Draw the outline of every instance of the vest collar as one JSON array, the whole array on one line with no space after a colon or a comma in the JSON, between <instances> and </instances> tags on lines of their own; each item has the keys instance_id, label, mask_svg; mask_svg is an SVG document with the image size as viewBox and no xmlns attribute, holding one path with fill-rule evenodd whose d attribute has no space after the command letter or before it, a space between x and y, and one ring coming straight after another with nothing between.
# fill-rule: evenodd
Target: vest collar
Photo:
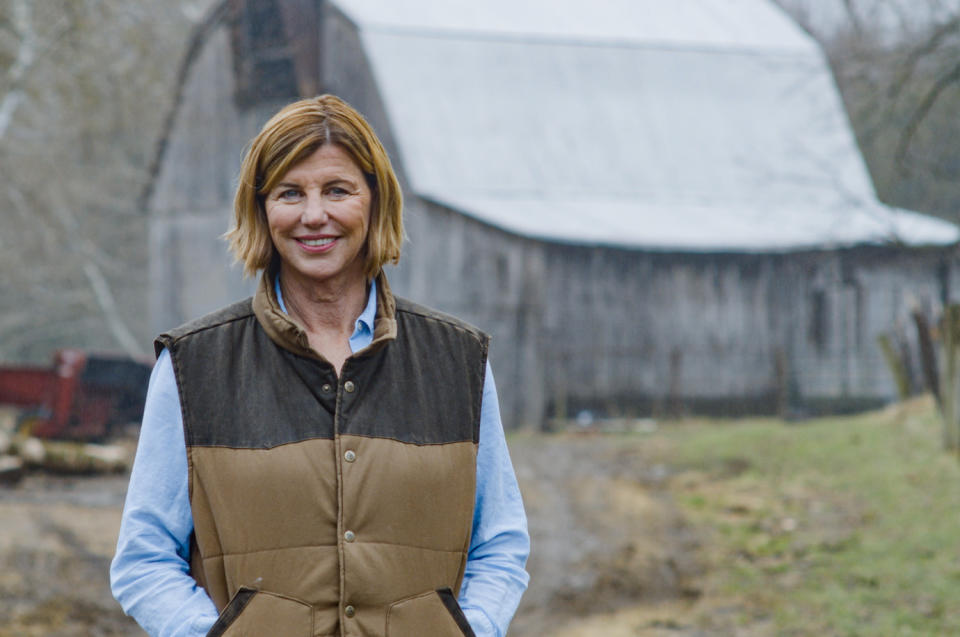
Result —
<instances>
[{"instance_id":1,"label":"vest collar","mask_svg":"<svg viewBox=\"0 0 960 637\"><path fill-rule=\"evenodd\" d=\"M322 356L310 347L305 329L294 319L280 309L272 281L276 274L273 267L268 267L262 274L252 302L254 313L259 323L272 341L279 346L298 355L319 360L324 360ZM397 336L396 303L383 271L376 276L377 296L377 310L374 322L373 340L370 346L360 351L371 351L379 348Z\"/></svg>"}]
</instances>

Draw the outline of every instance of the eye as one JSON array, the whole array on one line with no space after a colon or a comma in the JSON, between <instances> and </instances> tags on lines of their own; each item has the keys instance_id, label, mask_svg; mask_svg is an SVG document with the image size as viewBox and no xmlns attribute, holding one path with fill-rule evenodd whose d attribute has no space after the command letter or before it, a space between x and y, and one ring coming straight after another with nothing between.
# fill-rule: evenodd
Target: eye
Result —
<instances>
[{"instance_id":1,"label":"eye","mask_svg":"<svg viewBox=\"0 0 960 637\"><path fill-rule=\"evenodd\" d=\"M332 186L327 189L327 195L334 199L341 199L349 195L350 193L348 190L340 186Z\"/></svg>"},{"instance_id":2,"label":"eye","mask_svg":"<svg viewBox=\"0 0 960 637\"><path fill-rule=\"evenodd\" d=\"M301 195L300 191L296 189L292 188L288 188L278 192L276 196L277 200L290 201L299 199Z\"/></svg>"}]
</instances>

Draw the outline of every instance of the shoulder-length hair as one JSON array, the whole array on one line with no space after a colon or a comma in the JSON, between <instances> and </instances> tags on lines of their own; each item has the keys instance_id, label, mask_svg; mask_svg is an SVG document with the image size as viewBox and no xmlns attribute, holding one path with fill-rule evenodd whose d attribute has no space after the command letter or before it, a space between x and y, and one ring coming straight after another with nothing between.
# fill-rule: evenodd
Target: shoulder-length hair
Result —
<instances>
[{"instance_id":1,"label":"shoulder-length hair","mask_svg":"<svg viewBox=\"0 0 960 637\"><path fill-rule=\"evenodd\" d=\"M386 263L398 263L404 236L402 217L402 195L398 181L384 147L362 115L344 101L334 95L322 95L292 103L275 114L252 141L243 159L234 201L234 225L224 236L238 262L242 262L245 276L255 276L258 271L266 268L277 255L270 236L264 204L267 195L291 168L308 157L323 145L336 143L350 156L363 173L371 190L371 218L365 249L365 277L374 278Z\"/></svg>"}]
</instances>

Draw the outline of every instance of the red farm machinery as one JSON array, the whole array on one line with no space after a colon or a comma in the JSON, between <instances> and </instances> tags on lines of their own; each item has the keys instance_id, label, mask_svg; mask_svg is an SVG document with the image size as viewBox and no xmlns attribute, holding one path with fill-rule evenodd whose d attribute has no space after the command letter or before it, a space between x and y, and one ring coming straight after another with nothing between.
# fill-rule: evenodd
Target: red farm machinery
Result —
<instances>
[{"instance_id":1,"label":"red farm machinery","mask_svg":"<svg viewBox=\"0 0 960 637\"><path fill-rule=\"evenodd\" d=\"M127 357L95 354L76 349L64 349L56 352L52 367L17 365L0 365L0 405L12 405L20 409L20 428L23 433L40 438L85 441L96 441L106 439L117 426L141 420L150 368L148 364Z\"/></svg>"}]
</instances>

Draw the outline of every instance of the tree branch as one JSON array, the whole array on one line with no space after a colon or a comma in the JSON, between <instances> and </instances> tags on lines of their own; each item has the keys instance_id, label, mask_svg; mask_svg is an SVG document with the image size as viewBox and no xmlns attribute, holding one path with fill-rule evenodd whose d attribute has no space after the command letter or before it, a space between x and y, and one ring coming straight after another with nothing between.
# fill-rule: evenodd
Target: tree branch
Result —
<instances>
[{"instance_id":1,"label":"tree branch","mask_svg":"<svg viewBox=\"0 0 960 637\"><path fill-rule=\"evenodd\" d=\"M902 89L914 74L916 68L923 59L938 52L944 41L951 35L955 35L960 27L960 13L946 22L938 26L928 38L918 47L909 52L900 67L898 72L888 88L887 95L892 99L897 97Z\"/></svg>"},{"instance_id":2,"label":"tree branch","mask_svg":"<svg viewBox=\"0 0 960 637\"><path fill-rule=\"evenodd\" d=\"M960 80L960 63L952 67L949 72L941 76L925 94L917 107L913 112L900 135L894 156L897 167L907 175L910 171L906 159L910 145L923 122L932 110L938 100L945 90Z\"/></svg>"},{"instance_id":3,"label":"tree branch","mask_svg":"<svg viewBox=\"0 0 960 637\"><path fill-rule=\"evenodd\" d=\"M0 100L0 141L5 136L16 110L22 102L25 96L21 86L22 81L27 72L32 66L36 58L37 48L36 34L33 28L30 0L18 0L14 6L14 22L21 38L16 58L8 73L10 89Z\"/></svg>"}]
</instances>

